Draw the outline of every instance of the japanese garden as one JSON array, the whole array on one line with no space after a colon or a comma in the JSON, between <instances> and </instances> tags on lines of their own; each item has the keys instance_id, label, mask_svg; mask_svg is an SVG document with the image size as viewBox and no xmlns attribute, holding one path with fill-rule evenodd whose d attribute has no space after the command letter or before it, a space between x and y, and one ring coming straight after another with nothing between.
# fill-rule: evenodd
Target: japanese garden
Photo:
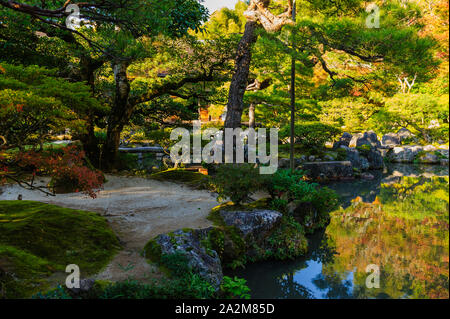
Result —
<instances>
[{"instance_id":1,"label":"japanese garden","mask_svg":"<svg viewBox=\"0 0 450 319\"><path fill-rule=\"evenodd\" d=\"M0 0L0 299L426 299L449 299L449 3L445 0L335 0L251 0L247 1L181 0L89 0L19 1Z\"/></svg>"}]
</instances>

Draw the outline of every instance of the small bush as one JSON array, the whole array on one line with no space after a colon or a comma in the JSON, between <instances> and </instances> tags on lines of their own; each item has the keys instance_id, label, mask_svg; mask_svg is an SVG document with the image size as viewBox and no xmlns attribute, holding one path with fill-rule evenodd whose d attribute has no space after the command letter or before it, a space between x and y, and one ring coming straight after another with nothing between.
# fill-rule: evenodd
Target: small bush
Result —
<instances>
[{"instance_id":1,"label":"small bush","mask_svg":"<svg viewBox=\"0 0 450 319\"><path fill-rule=\"evenodd\" d=\"M219 167L216 175L212 180L212 184L215 190L219 195L219 199L225 200L229 198L234 203L238 205L247 200L248 200L251 195L262 187L262 180L258 170L253 165L247 164L226 164Z\"/></svg>"},{"instance_id":2,"label":"small bush","mask_svg":"<svg viewBox=\"0 0 450 319\"><path fill-rule=\"evenodd\" d=\"M241 279L237 277L232 278L227 276L224 276L223 281L221 287L221 293L224 298L228 298L233 299L237 298L240 299L250 299L250 290L246 284L246 280L245 279Z\"/></svg>"}]
</instances>

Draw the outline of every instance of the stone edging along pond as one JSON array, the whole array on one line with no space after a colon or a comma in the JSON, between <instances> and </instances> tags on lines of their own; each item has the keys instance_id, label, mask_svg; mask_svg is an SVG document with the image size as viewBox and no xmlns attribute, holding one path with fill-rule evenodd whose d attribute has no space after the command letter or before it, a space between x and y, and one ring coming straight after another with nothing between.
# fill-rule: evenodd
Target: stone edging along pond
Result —
<instances>
[{"instance_id":1,"label":"stone edging along pond","mask_svg":"<svg viewBox=\"0 0 450 319\"><path fill-rule=\"evenodd\" d=\"M180 253L186 256L191 269L218 290L223 278L223 268L233 268L244 265L247 263L270 258L281 259L302 255L307 252L307 241L304 233L293 225L279 212L262 208L247 210L243 207L234 207L228 203L214 208L208 218L214 222L214 226L204 229L183 229L160 235L148 242L143 251L143 255L149 262L158 264L163 268L162 256ZM289 252L283 252L288 243L291 248Z\"/></svg>"},{"instance_id":2,"label":"stone edging along pond","mask_svg":"<svg viewBox=\"0 0 450 319\"><path fill-rule=\"evenodd\" d=\"M412 133L405 129L401 129L398 133L391 133L383 136L381 143L376 133L372 131L352 135L349 133L344 133L340 139L334 143L332 148L326 150L321 158L317 156L302 156L296 159L296 166L300 169L305 170L312 179L328 179L332 180L341 179L352 179L356 177L370 178L371 174L365 172L372 170L384 169L384 163L423 164L449 166L449 150L448 145L438 145L440 146L428 145L424 146L418 145L401 145L414 137ZM279 163L281 168L289 168L289 159L282 158Z\"/></svg>"}]
</instances>

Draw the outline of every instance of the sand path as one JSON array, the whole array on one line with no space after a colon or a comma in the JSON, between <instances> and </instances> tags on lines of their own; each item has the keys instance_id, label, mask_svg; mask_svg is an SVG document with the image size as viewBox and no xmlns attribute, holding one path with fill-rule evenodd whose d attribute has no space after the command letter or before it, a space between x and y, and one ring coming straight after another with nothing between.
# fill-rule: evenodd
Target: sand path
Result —
<instances>
[{"instance_id":1,"label":"sand path","mask_svg":"<svg viewBox=\"0 0 450 319\"><path fill-rule=\"evenodd\" d=\"M0 192L0 200L15 200L21 193L24 200L38 201L75 209L81 209L97 212L106 218L123 245L123 250L118 253L111 262L96 278L115 281L119 281L131 278L145 282L150 279L162 277L154 266L149 265L140 254L141 250L149 240L160 234L183 228L204 228L213 225L206 218L211 209L217 205L216 195L204 190L195 190L183 185L134 177L121 177L108 175L106 184L95 200L81 194L64 194L51 197L37 191L27 191L16 185L4 186ZM47 179L42 179L41 183L46 183Z\"/></svg>"}]
</instances>

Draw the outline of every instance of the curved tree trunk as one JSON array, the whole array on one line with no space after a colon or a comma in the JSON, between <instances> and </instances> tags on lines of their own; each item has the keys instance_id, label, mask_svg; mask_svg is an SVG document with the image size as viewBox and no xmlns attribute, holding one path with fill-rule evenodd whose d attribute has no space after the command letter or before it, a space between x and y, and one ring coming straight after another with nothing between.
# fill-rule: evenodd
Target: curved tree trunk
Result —
<instances>
[{"instance_id":1,"label":"curved tree trunk","mask_svg":"<svg viewBox=\"0 0 450 319\"><path fill-rule=\"evenodd\" d=\"M245 32L239 44L235 64L235 69L230 86L227 108L227 114L225 122L225 128L237 128L241 126L241 120L243 109L243 99L248 84L248 80L251 61L252 56L251 52L252 46L256 41L257 37L255 33L257 26L257 22L250 21L245 24Z\"/></svg>"},{"instance_id":2,"label":"curved tree trunk","mask_svg":"<svg viewBox=\"0 0 450 319\"><path fill-rule=\"evenodd\" d=\"M251 52L252 45L256 42L257 38L255 31L259 23L268 32L276 32L282 29L283 25L294 24L291 19L292 11L292 0L288 1L288 9L283 13L276 16L269 11L270 0L251 0L247 10L243 13L248 21L245 26L244 34L239 44L237 54L235 65L235 72L232 78L229 93L227 108L227 115L225 123L225 128L237 128L241 126L241 120L243 109L243 98L247 87L250 65L252 57Z\"/></svg>"},{"instance_id":3,"label":"curved tree trunk","mask_svg":"<svg viewBox=\"0 0 450 319\"><path fill-rule=\"evenodd\" d=\"M120 142L120 135L124 127L129 121L131 117L133 107L129 103L130 84L127 75L127 69L129 65L127 62L119 61L121 62L114 62L112 66L114 74L115 84L116 85L114 103L108 118L107 135L106 143L102 155L102 168L108 170L112 168L118 155L118 150Z\"/></svg>"}]
</instances>

